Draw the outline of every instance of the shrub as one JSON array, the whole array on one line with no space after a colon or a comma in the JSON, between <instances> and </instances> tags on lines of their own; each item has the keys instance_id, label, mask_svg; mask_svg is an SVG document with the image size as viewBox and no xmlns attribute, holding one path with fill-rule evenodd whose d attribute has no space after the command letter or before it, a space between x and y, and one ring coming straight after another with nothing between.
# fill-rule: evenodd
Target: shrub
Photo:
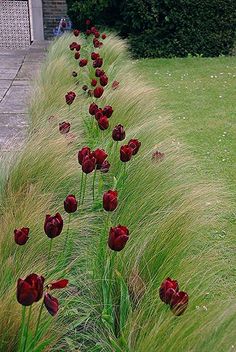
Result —
<instances>
[{"instance_id":1,"label":"shrub","mask_svg":"<svg viewBox=\"0 0 236 352\"><path fill-rule=\"evenodd\" d=\"M129 37L132 51L135 56L140 57L160 57L183 56L200 54L204 56L217 56L223 54L229 54L233 46L235 38L236 12L236 2L233 0L161 0L135 0L119 1L115 0L87 1L89 0L78 1L68 0L69 14L75 26L80 26L88 16L94 23L100 25L107 25L112 27L119 31L121 35Z\"/></svg>"}]
</instances>

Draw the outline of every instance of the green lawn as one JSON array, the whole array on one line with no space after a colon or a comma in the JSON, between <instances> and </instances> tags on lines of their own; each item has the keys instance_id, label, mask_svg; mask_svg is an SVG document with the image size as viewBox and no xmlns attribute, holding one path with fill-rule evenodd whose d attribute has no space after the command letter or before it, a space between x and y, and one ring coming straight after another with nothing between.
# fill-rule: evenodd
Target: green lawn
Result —
<instances>
[{"instance_id":1,"label":"green lawn","mask_svg":"<svg viewBox=\"0 0 236 352\"><path fill-rule=\"evenodd\" d=\"M230 187L231 191L235 190L236 170L236 102L235 98L236 88L236 57L222 57L218 58L146 59L137 61L136 64L142 74L160 89L160 99L157 103L159 107L170 114L175 126L179 132L179 140L185 142L189 147L195 156L200 162L202 172L207 174L211 180L220 179L224 180Z\"/></svg>"}]
</instances>

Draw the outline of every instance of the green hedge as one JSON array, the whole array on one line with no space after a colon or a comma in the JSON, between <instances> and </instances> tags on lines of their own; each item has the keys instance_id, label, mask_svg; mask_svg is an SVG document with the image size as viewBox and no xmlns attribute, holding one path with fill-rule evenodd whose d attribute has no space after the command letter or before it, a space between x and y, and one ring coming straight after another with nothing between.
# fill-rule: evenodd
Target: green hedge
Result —
<instances>
[{"instance_id":1,"label":"green hedge","mask_svg":"<svg viewBox=\"0 0 236 352\"><path fill-rule=\"evenodd\" d=\"M183 57L189 54L196 55L211 56L226 55L230 53L234 45L236 29L236 0L119 0L103 0L99 1L91 0L82 0L78 1L68 0L69 15L73 22L75 27L81 27L86 18L91 18L96 25L106 25L116 29L121 35L129 38L133 54L137 57L165 57L178 56Z\"/></svg>"}]
</instances>

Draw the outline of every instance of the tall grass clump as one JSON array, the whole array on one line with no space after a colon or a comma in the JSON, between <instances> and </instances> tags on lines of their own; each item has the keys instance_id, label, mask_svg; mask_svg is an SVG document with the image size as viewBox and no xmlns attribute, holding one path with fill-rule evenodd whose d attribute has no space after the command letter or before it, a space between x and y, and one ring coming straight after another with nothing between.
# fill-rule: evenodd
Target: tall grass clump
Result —
<instances>
[{"instance_id":1,"label":"tall grass clump","mask_svg":"<svg viewBox=\"0 0 236 352\"><path fill-rule=\"evenodd\" d=\"M128 56L125 43L110 33L99 52L105 61L103 67L109 78L109 84L99 102L100 106L111 105L114 111L111 120L111 128L105 131L94 128L92 119L88 112L88 105L95 100L82 92L81 85L90 83L94 71L89 67L78 69L78 64L68 47L73 40L72 35L65 35L53 43L34 87L29 107L30 121L29 133L25 146L12 165L2 195L0 244L2 269L0 276L0 351L15 351L21 313L15 298L15 287L17 279L33 271L44 275L47 256L48 240L43 232L43 221L46 213L50 214L59 211L68 219L63 212L63 199L71 193L79 197L81 174L77 160L77 152L86 144L92 149L103 148L108 152L111 168L108 174L96 177L96 202L92 201L92 176L88 175L85 202L72 217L69 250L66 254L66 263L60 260L64 242L63 235L55 242L50 268L50 280L66 276L71 283L65 293L61 295L62 305L57 320L43 314L43 323L35 347L31 343L29 351L131 351L136 352L229 350L234 343L235 305L234 295L235 281L231 272L235 262L231 258L231 240L220 240L216 234L223 219L222 214L228 206L223 189L218 184L213 185L195 174L195 161L183 146L174 143L175 129L167 117L156 110L158 92L146 83L134 68ZM190 298L189 307L181 317L175 317L160 300L158 291L161 283L168 275L178 280L182 289L188 292ZM127 140L137 138L143 143L138 155L127 164L125 175L119 157L119 152L110 138L112 127L120 123L125 126ZM119 224L126 226L130 229L130 238L124 250L113 256L107 248L108 228ZM120 195L118 209L108 217L102 209L102 193L116 186ZM26 224L31 228L31 236L26 248L16 248L11 238L14 228ZM93 49L90 39L80 37L82 57L88 57ZM70 121L72 134L66 138L58 132L58 122ZM72 90L78 95L69 110L65 102L65 93ZM163 161L157 162L151 158L157 148L166 154ZM116 90L111 89L113 80L121 82ZM78 71L78 77L72 77L72 71ZM31 321L32 332L37 321ZM35 304L34 311L38 314L39 306Z\"/></svg>"}]
</instances>

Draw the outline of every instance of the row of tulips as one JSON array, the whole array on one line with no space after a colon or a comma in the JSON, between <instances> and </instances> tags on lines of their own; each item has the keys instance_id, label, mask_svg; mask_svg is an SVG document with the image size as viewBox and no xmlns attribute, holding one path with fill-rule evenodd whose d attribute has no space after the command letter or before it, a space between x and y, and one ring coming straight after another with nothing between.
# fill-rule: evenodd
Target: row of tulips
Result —
<instances>
[{"instance_id":1,"label":"row of tulips","mask_svg":"<svg viewBox=\"0 0 236 352\"><path fill-rule=\"evenodd\" d=\"M27 343L32 309L32 304L42 301L37 320L32 349L37 340L43 307L45 306L47 310L52 316L56 315L59 309L59 301L50 293L55 289L61 289L67 287L69 281L63 278L56 281L46 283L49 274L48 269L51 258L53 239L59 236L63 230L63 217L57 212L55 216L46 215L44 226L44 231L50 239L47 264L45 277L33 273L29 275L24 279L20 278L17 283L17 300L23 306L19 345L19 351L24 352L27 348ZM66 254L70 225L71 213L75 213L79 206L81 212L85 196L87 175L94 172L92 194L95 201L95 196L96 172L107 173L110 169L110 163L107 159L110 155L104 150L98 148L92 151L89 146L84 146L78 153L78 161L81 166L82 174L78 202L75 196L71 194L67 196L64 202L64 211L69 214L68 223L68 227L65 235L64 246L64 257ZM160 291L160 297L163 302L170 305L172 312L176 315L181 315L186 309L188 302L188 297L187 293L179 291L178 282L168 278L161 284ZM98 99L102 96L109 80L108 76L102 68L104 61L98 52L91 52L92 65L95 77L91 81L91 86L94 88L89 90L89 96L93 96ZM113 251L118 252L124 249L128 240L130 235L128 227L119 224L108 229L107 243L109 248ZM88 110L89 114L97 123L100 130L103 131L109 128L110 119L114 112L112 106L108 105L102 108L94 102L89 105ZM120 146L120 162L127 163L134 156L138 153L142 143L137 139L131 139L128 143ZM103 209L108 213L116 210L118 206L118 193L117 189L111 189L103 193ZM91 22L87 19L86 23L87 27L86 34L89 38L92 34L94 47L98 49L104 45L98 38L107 39L105 34L100 35L96 27L91 26ZM29 239L30 231L27 227L14 230L14 236L16 244L21 245L25 245ZM119 124L112 128L111 136L112 140L117 143L123 141L126 136L124 125ZM69 45L70 51L75 51L74 57L77 61L80 57L81 44L74 42ZM70 107L78 96L75 92L71 91L65 95L66 104ZM59 124L59 130L61 134L67 135L72 125L65 121ZM78 65L82 69L90 63L88 58L81 58ZM153 159L160 160L164 159L164 154L158 151L153 154ZM120 83L115 80L112 84L112 89L117 89ZM79 37L80 31L74 29L74 36ZM28 318L26 323L26 307L29 306ZM77 72L73 71L72 75L76 78ZM81 88L86 91L85 85Z\"/></svg>"}]
</instances>

